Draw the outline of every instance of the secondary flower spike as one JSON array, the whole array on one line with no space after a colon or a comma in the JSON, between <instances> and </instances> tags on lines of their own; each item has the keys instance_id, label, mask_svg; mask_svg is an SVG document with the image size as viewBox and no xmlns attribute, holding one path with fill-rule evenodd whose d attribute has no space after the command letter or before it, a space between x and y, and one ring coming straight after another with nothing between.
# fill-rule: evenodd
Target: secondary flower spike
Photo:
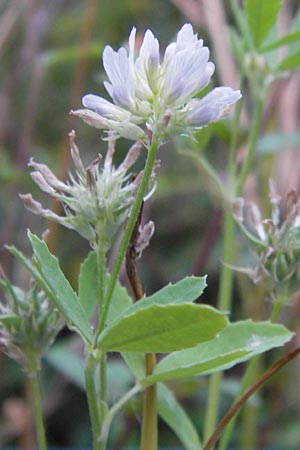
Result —
<instances>
[{"instance_id":1,"label":"secondary flower spike","mask_svg":"<svg viewBox=\"0 0 300 450\"><path fill-rule=\"evenodd\" d=\"M126 222L131 212L132 206L142 178L142 172L133 178L130 170L138 158L143 144L139 141L131 147L122 163L118 167L114 166L113 159L115 148L115 141L110 141L103 163L100 155L85 169L75 142L75 132L73 131L69 134L70 138L71 155L76 171L75 175L69 174L69 180L65 182L60 181L46 165L30 160L29 166L33 168L31 176L40 189L62 203L65 214L59 215L49 209L44 209L40 203L33 199L31 194L20 195L28 209L36 214L57 222L67 228L74 230L90 242L94 248L100 240L106 251L110 248L117 233ZM151 195L155 187L154 179L155 174L153 169L148 195Z\"/></svg>"},{"instance_id":2,"label":"secondary flower spike","mask_svg":"<svg viewBox=\"0 0 300 450\"><path fill-rule=\"evenodd\" d=\"M110 130L109 136L115 139L120 136L134 140L146 140L145 130L149 130L163 139L176 134L184 134L191 133L211 123L219 120L228 113L229 107L242 97L240 91L227 87L217 87L200 99L199 93L209 84L215 68L213 63L209 61L209 49L203 45L203 40L198 38L191 24L185 23L178 33L176 41L168 45L162 58L160 58L159 43L157 39L150 30L146 31L138 54L135 59L135 42L136 28L132 29L129 37L128 52L123 46L116 52L109 46L105 47L103 53L103 65L109 80L103 83L113 102L93 94L83 96L83 105L88 108L70 112L80 117L88 124L97 128Z\"/></svg>"},{"instance_id":3,"label":"secondary flower spike","mask_svg":"<svg viewBox=\"0 0 300 450\"><path fill-rule=\"evenodd\" d=\"M247 274L256 284L259 283L265 288L273 302L285 303L289 303L293 295L300 287L300 200L293 189L288 192L284 203L277 192L275 183L270 179L270 191L269 196L271 207L271 214L267 219L263 219L260 210L255 204L251 204L245 208L245 201L241 198L237 198L233 203L233 213L243 232L253 245L256 264L252 267L248 267L242 268L236 267L236 269ZM249 219L244 226L245 218Z\"/></svg>"}]
</instances>

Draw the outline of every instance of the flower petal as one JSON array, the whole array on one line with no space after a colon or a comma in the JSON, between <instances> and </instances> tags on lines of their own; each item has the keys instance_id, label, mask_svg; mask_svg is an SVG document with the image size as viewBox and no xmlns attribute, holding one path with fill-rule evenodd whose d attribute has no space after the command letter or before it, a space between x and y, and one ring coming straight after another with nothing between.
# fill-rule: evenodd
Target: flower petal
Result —
<instances>
[{"instance_id":1,"label":"flower petal","mask_svg":"<svg viewBox=\"0 0 300 450\"><path fill-rule=\"evenodd\" d=\"M218 120L228 113L229 107L241 98L241 94L239 90L234 90L228 87L218 87L214 89L201 100L191 100L187 106L187 112L183 122L188 126L201 127Z\"/></svg>"},{"instance_id":2,"label":"flower petal","mask_svg":"<svg viewBox=\"0 0 300 450\"><path fill-rule=\"evenodd\" d=\"M136 30L136 29L137 28L133 27L130 33L129 38L129 62L131 69L132 70L133 70L134 64L135 44Z\"/></svg>"},{"instance_id":3,"label":"flower petal","mask_svg":"<svg viewBox=\"0 0 300 450\"><path fill-rule=\"evenodd\" d=\"M135 103L134 98L134 83L130 67L127 53L124 47L122 47L116 52L109 46L105 46L103 53L103 66L111 82L112 90L112 98L117 105L129 108L134 108Z\"/></svg>"},{"instance_id":4,"label":"flower petal","mask_svg":"<svg viewBox=\"0 0 300 450\"><path fill-rule=\"evenodd\" d=\"M81 110L70 111L70 114L81 118L83 121L89 125L99 129L106 129L108 128L108 124L107 119L104 118L104 117L97 113L91 110L87 109L79 109Z\"/></svg>"},{"instance_id":5,"label":"flower petal","mask_svg":"<svg viewBox=\"0 0 300 450\"><path fill-rule=\"evenodd\" d=\"M103 98L92 94L88 94L83 97L82 102L84 106L93 110L101 116L110 119L123 121L121 120L129 120L131 116L129 112L124 109L117 106Z\"/></svg>"},{"instance_id":6,"label":"flower petal","mask_svg":"<svg viewBox=\"0 0 300 450\"><path fill-rule=\"evenodd\" d=\"M192 51L202 46L203 44L203 40L198 38L196 33L194 33L192 25L189 23L185 23L179 31L177 35L177 39L175 43L169 44L166 49L164 59L164 63L166 63L172 59L177 52L188 49Z\"/></svg>"},{"instance_id":7,"label":"flower petal","mask_svg":"<svg viewBox=\"0 0 300 450\"><path fill-rule=\"evenodd\" d=\"M200 47L199 49L192 52L188 49L177 52L167 66L162 91L166 102L177 104L183 103L193 96L207 85L214 70L214 65L208 62L209 55L209 51L207 47Z\"/></svg>"}]
</instances>

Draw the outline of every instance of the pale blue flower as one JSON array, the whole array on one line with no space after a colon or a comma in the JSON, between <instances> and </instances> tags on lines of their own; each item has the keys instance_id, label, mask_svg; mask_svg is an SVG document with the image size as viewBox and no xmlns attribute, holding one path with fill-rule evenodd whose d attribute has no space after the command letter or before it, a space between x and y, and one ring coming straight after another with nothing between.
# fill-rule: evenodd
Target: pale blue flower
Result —
<instances>
[{"instance_id":1,"label":"pale blue flower","mask_svg":"<svg viewBox=\"0 0 300 450\"><path fill-rule=\"evenodd\" d=\"M168 45L162 59L160 58L159 43L151 31L147 30L138 54L135 59L135 42L136 28L132 29L129 38L128 52L123 46L116 52L110 46L106 46L103 52L103 65L109 80L104 83L105 87L113 102L92 94L84 95L82 104L88 109L75 111L72 113L81 117L89 124L100 128L109 130L113 138L120 136L135 140L146 140L145 130L158 134L161 139L176 134L190 133L222 118L228 111L230 106L241 98L241 92L227 87L218 87L202 98L198 98L200 93L209 83L214 72L214 64L209 61L209 49L203 45L203 40L198 38L191 24L186 23L178 32L176 41Z\"/></svg>"},{"instance_id":2,"label":"pale blue flower","mask_svg":"<svg viewBox=\"0 0 300 450\"><path fill-rule=\"evenodd\" d=\"M184 123L188 126L202 127L210 123L218 120L228 113L229 107L242 97L241 96L240 91L234 91L228 87L216 87L204 97L201 99L194 99L189 101L187 105L187 110L184 119Z\"/></svg>"}]
</instances>

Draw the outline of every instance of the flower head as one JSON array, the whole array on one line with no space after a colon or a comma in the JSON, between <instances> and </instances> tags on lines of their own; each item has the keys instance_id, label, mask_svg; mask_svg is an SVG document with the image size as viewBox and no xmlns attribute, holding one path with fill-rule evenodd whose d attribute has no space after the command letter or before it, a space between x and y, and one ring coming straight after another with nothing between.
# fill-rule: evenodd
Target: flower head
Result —
<instances>
[{"instance_id":1,"label":"flower head","mask_svg":"<svg viewBox=\"0 0 300 450\"><path fill-rule=\"evenodd\" d=\"M5 294L4 302L0 302L0 344L4 347L4 351L11 357L24 365L26 370L30 370L33 363L39 365L41 358L52 343L55 337L61 329L64 324L64 322L59 312L51 303L44 293L34 283L27 291L11 284L2 272L0 282Z\"/></svg>"},{"instance_id":2,"label":"flower head","mask_svg":"<svg viewBox=\"0 0 300 450\"><path fill-rule=\"evenodd\" d=\"M228 111L229 107L241 97L241 93L228 87L218 87L202 98L198 98L199 94L208 84L214 71L214 64L209 61L209 49L203 45L203 40L198 38L191 24L185 23L178 33L176 41L168 45L162 59L160 58L159 43L151 31L147 29L136 60L134 56L136 28L132 29L129 37L128 52L122 46L118 51L114 51L109 45L105 47L103 53L103 65L109 80L104 83L105 87L113 102L92 94L84 95L82 104L89 109L71 112L80 117L89 124L98 128L112 130L115 138L120 136L135 140L146 140L145 127L153 133L158 133L161 138L165 138L173 134L180 134L194 131L222 118Z\"/></svg>"},{"instance_id":3,"label":"flower head","mask_svg":"<svg viewBox=\"0 0 300 450\"><path fill-rule=\"evenodd\" d=\"M21 195L26 207L34 213L55 221L68 228L76 231L82 236L91 242L93 246L100 241L105 248L109 249L115 236L120 228L128 219L135 196L140 184L141 174L133 179L128 171L136 161L143 145L139 142L132 146L121 165L116 169L113 164L114 142L110 141L104 161L100 166L102 158L100 154L85 170L78 149L74 141L76 132L70 132L71 155L76 171L76 177L70 176L70 180L65 183L59 180L47 166L36 162L31 159L28 165L34 169L31 175L36 184L44 191L62 203L66 216L61 216L48 209L44 209L41 204L33 199L31 194Z\"/></svg>"},{"instance_id":4,"label":"flower head","mask_svg":"<svg viewBox=\"0 0 300 450\"><path fill-rule=\"evenodd\" d=\"M243 269L252 279L256 283L262 283L274 301L278 301L282 302L289 301L294 292L300 288L300 200L296 198L295 191L291 190L287 195L284 208L281 207L281 198L276 191L274 182L270 180L270 192L269 196L271 205L271 217L263 220L258 207L254 204L249 205L249 212L248 229L244 225L244 201L240 198L236 199L234 203L234 215L243 230L254 246L254 251L257 262L255 267Z\"/></svg>"}]
</instances>

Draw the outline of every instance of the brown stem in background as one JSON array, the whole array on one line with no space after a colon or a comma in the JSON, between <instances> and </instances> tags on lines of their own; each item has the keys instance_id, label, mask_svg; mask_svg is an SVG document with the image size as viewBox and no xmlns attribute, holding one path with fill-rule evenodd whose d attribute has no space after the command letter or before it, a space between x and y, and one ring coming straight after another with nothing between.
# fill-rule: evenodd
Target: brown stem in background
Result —
<instances>
[{"instance_id":1,"label":"brown stem in background","mask_svg":"<svg viewBox=\"0 0 300 450\"><path fill-rule=\"evenodd\" d=\"M201 0L198 2L202 5L202 9L210 39L211 39L214 53L214 59L218 68L218 74L221 85L230 86L234 88L238 88L238 75L229 39L228 26L226 19L223 2L220 0ZM227 64L223 64L225 60Z\"/></svg>"},{"instance_id":2,"label":"brown stem in background","mask_svg":"<svg viewBox=\"0 0 300 450\"><path fill-rule=\"evenodd\" d=\"M157 438L157 403L156 384L153 384L146 389L144 393L144 399L143 406L141 440L140 450L155 450L157 447L158 436ZM143 203L139 215L136 222L126 254L126 271L132 292L136 301L140 300L144 295L140 279L139 278L136 267L136 260L138 256L138 252L136 249L142 217ZM151 375L156 365L156 357L155 353L145 353L145 375Z\"/></svg>"},{"instance_id":3,"label":"brown stem in background","mask_svg":"<svg viewBox=\"0 0 300 450\"><path fill-rule=\"evenodd\" d=\"M76 67L70 93L70 103L71 107L76 107L81 100L84 88L88 63L87 54L87 50L92 38L92 32L97 16L97 12L99 5L98 0L87 0L80 34L79 45L79 56L78 63ZM68 114L66 121L66 133L62 145L61 160L59 178L64 179L67 175L69 166L70 158L69 143L68 132L72 129L73 125L74 117ZM51 220L48 225L49 232L47 236L47 243L51 251L53 252L56 246L58 229L58 224ZM55 213L60 214L62 207L55 199L50 207Z\"/></svg>"},{"instance_id":4,"label":"brown stem in background","mask_svg":"<svg viewBox=\"0 0 300 450\"><path fill-rule=\"evenodd\" d=\"M218 238L220 233L223 215L223 211L221 209L217 209L214 213L206 228L202 237L202 243L200 247L199 252L196 259L194 263L193 273L198 276L202 274L208 259Z\"/></svg>"},{"instance_id":5,"label":"brown stem in background","mask_svg":"<svg viewBox=\"0 0 300 450\"><path fill-rule=\"evenodd\" d=\"M142 287L141 282L138 275L136 265L137 253L136 248L139 234L139 230L142 220L143 204L142 204L135 226L131 238L130 243L127 250L126 255L126 270L131 289L135 300L136 301L140 300L144 294Z\"/></svg>"},{"instance_id":6,"label":"brown stem in background","mask_svg":"<svg viewBox=\"0 0 300 450\"><path fill-rule=\"evenodd\" d=\"M204 26L203 13L203 9L202 4L198 1L200 0L172 0L172 2L180 11L186 18L194 24L200 27Z\"/></svg>"},{"instance_id":7,"label":"brown stem in background","mask_svg":"<svg viewBox=\"0 0 300 450\"><path fill-rule=\"evenodd\" d=\"M14 178L8 187L7 194L7 199L15 199L20 190L22 177L32 146L32 140L41 85L44 71L40 62L43 40L56 12L55 5L47 5L39 0L29 0L25 2L11 2L0 22L1 28L7 13L9 20L6 31L1 29L0 38L1 44L0 51L9 46L14 47L14 30L17 24L22 31L22 40L20 46L12 54L12 58L6 78L2 83L3 87L0 91L0 145L6 147L12 147L14 153L12 159L14 174ZM2 227L3 232L0 239L4 242L10 242L24 227L22 214L17 214L16 209L20 207L17 201L16 206L8 208L5 212L6 220ZM18 107L21 113L21 118L16 118L14 114L15 91L22 86L24 103ZM5 269L9 269L12 257L6 254L4 262Z\"/></svg>"},{"instance_id":8,"label":"brown stem in background","mask_svg":"<svg viewBox=\"0 0 300 450\"><path fill-rule=\"evenodd\" d=\"M300 346L298 348L279 359L276 363L267 370L259 380L250 387L230 409L219 423L217 427L214 432L204 445L203 450L210 450L216 443L225 427L248 399L272 376L285 365L298 355L300 352Z\"/></svg>"}]
</instances>

